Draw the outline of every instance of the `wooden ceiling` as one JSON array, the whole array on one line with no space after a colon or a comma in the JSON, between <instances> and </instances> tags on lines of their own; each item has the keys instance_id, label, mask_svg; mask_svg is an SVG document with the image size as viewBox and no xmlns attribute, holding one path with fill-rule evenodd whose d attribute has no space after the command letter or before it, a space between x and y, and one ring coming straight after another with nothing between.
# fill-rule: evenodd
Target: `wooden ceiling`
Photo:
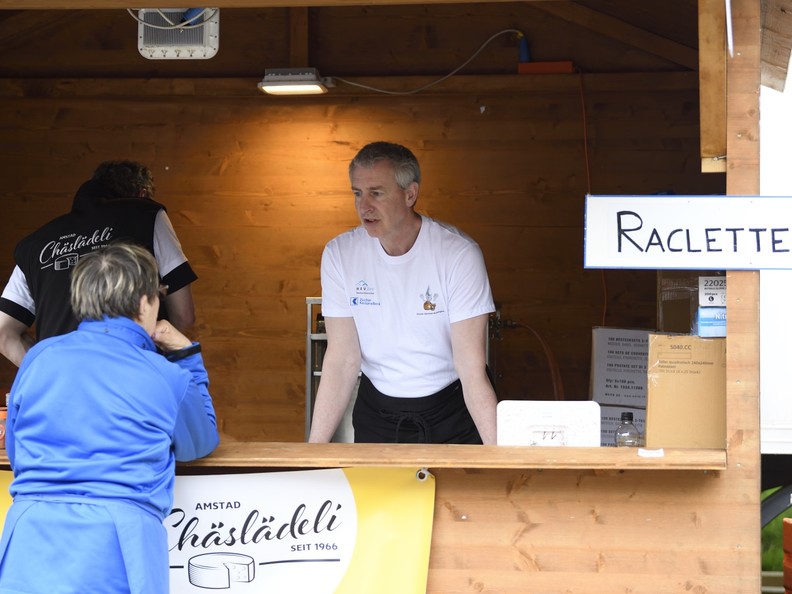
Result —
<instances>
[{"instance_id":1,"label":"wooden ceiling","mask_svg":"<svg viewBox=\"0 0 792 594\"><path fill-rule=\"evenodd\" d=\"M652 54L668 64L663 69L698 70L698 41L696 29L697 0L653 0L642 2L631 0L528 0L519 4L527 4L548 16L573 26L585 28L595 34L624 45L628 50ZM82 10L123 11L129 6L128 0L0 0L0 50L9 45L18 45L23 38L49 32L66 23ZM762 84L783 91L792 43L792 0L762 0ZM413 0L309 0L311 7L370 7L466 4L489 5L502 3L498 1L470 2L466 0L434 0L430 3ZM284 8L297 7L297 3L286 0L213 0L211 6L230 9ZM156 8L164 4L156 0L136 0L135 8Z\"/></svg>"},{"instance_id":2,"label":"wooden ceiling","mask_svg":"<svg viewBox=\"0 0 792 594\"><path fill-rule=\"evenodd\" d=\"M662 2L635 2L631 0L537 0L525 2L442 2L421 3L410 0L309 0L313 65L352 75L395 74L387 69L387 56L377 56L377 73L372 62L368 72L349 71L349 67L364 68L365 55L353 60L340 48L351 47L351 41L337 38L344 28L335 24L342 20L360 19L370 26L353 30L354 39L371 45L371 54L393 54L402 46L426 47L438 58L433 72L424 55L401 74L433 74L456 62L499 28L518 27L530 38L537 60L571 60L585 73L698 71L697 0L666 0ZM0 62L0 76L15 76L11 64L25 77L57 77L82 76L119 77L134 75L184 76L184 64L159 64L156 73L139 64L135 73L124 71L127 60L136 59L136 28L126 10L128 0L0 0L0 48L6 63ZM214 0L212 6L221 7L220 51L215 58L189 70L190 75L215 76L246 76L244 64L253 65L253 56L259 56L256 67L260 75L262 58L278 58L279 47L289 45L290 18L301 9L281 0ZM429 29L448 32L433 48L431 39L400 40L398 35L421 35ZM486 61L498 52L488 52L476 60L484 75L493 73ZM136 3L136 7L157 7L163 3L150 0ZM405 25L410 19L412 31ZM36 10L1 10L31 8Z\"/></svg>"}]
</instances>

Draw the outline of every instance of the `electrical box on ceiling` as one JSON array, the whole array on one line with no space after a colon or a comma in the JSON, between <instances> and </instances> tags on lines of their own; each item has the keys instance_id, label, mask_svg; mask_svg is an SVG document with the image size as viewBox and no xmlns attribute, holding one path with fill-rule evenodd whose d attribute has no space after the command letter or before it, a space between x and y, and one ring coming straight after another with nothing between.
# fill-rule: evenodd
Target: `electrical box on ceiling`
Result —
<instances>
[{"instance_id":1,"label":"electrical box on ceiling","mask_svg":"<svg viewBox=\"0 0 792 594\"><path fill-rule=\"evenodd\" d=\"M219 8L163 8L161 9L139 9L137 14L138 28L138 48L141 55L148 59L210 59L217 53L219 46Z\"/></svg>"}]
</instances>

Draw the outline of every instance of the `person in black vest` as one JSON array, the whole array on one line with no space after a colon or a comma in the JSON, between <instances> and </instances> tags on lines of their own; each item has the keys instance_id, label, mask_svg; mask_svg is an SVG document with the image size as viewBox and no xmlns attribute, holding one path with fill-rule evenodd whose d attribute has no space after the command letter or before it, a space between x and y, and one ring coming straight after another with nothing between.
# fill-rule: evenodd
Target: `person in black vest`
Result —
<instances>
[{"instance_id":1,"label":"person in black vest","mask_svg":"<svg viewBox=\"0 0 792 594\"><path fill-rule=\"evenodd\" d=\"M14 251L15 267L0 299L0 353L18 366L33 342L74 330L78 324L70 307L69 290L71 271L81 256L119 240L137 243L155 255L163 284L169 288L161 314L183 333L189 330L196 318L190 284L198 278L184 254L164 206L153 200L155 191L151 170L140 163L124 160L103 162L96 169L91 179L83 184L76 193L70 212L54 219L20 241ZM27 330L35 323L35 341Z\"/></svg>"}]
</instances>

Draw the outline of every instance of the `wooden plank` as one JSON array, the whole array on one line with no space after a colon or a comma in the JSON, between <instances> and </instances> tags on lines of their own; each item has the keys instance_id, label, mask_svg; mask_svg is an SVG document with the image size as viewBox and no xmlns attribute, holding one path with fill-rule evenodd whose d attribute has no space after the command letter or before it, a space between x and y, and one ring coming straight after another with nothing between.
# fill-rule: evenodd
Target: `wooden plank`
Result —
<instances>
[{"instance_id":1,"label":"wooden plank","mask_svg":"<svg viewBox=\"0 0 792 594\"><path fill-rule=\"evenodd\" d=\"M176 97L248 97L257 103L293 105L327 103L326 97L334 95L379 95L356 87L344 87L341 82L326 95L315 97L278 98L261 94L249 78L94 78L33 79L29 78L0 79L0 97L28 97L32 99L47 97L89 97L95 99L114 97L132 99L151 96ZM581 76L586 92L619 91L642 92L651 90L664 92L697 88L697 73L678 72L650 73L627 73L538 75L456 75L422 93L421 96L454 93L469 95L476 93L505 94L522 92L526 93L552 90L579 93ZM409 91L437 80L437 76L392 76L388 77L348 77L352 82L396 92Z\"/></svg>"},{"instance_id":2,"label":"wooden plank","mask_svg":"<svg viewBox=\"0 0 792 594\"><path fill-rule=\"evenodd\" d=\"M0 0L0 10L11 9L125 9L129 7L127 0ZM220 8L249 8L272 7L303 7L307 4L301 0L213 0L212 6ZM424 4L426 0L311 0L308 6L348 6L359 5L368 6L402 4ZM461 4L470 2L483 3L502 3L510 0L432 0L436 3ZM162 3L155 0L136 0L134 8L162 8ZM530 2L562 1L560 0L526 0Z\"/></svg>"},{"instance_id":3,"label":"wooden plank","mask_svg":"<svg viewBox=\"0 0 792 594\"><path fill-rule=\"evenodd\" d=\"M726 163L726 65L727 53L725 48L726 42L725 15L723 0L699 0L699 72L700 152L702 160L702 172L708 173L725 171Z\"/></svg>"},{"instance_id":4,"label":"wooden plank","mask_svg":"<svg viewBox=\"0 0 792 594\"><path fill-rule=\"evenodd\" d=\"M373 466L431 468L515 468L625 470L724 470L727 466L725 450L663 449L661 458L640 454L637 448L590 448L497 446L388 444L327 444L240 442L225 439L215 452L208 457L182 465L194 467L303 467L307 468L357 466Z\"/></svg>"},{"instance_id":5,"label":"wooden plank","mask_svg":"<svg viewBox=\"0 0 792 594\"><path fill-rule=\"evenodd\" d=\"M585 28L596 32L604 36L611 37L629 46L633 46L693 70L698 67L698 52L696 48L691 48L633 26L625 22L602 13L573 2L538 3L534 7Z\"/></svg>"},{"instance_id":6,"label":"wooden plank","mask_svg":"<svg viewBox=\"0 0 792 594\"><path fill-rule=\"evenodd\" d=\"M289 66L294 67L305 67L310 66L308 18L308 7L291 7L289 11Z\"/></svg>"},{"instance_id":7,"label":"wooden plank","mask_svg":"<svg viewBox=\"0 0 792 594\"><path fill-rule=\"evenodd\" d=\"M225 441L212 456L184 465L190 466L245 467L280 467L387 466L441 468L579 468L615 469L718 470L726 467L725 451L719 450L665 450L663 459L639 457L635 451L627 452L621 449L556 448L524 448L509 446L473 446L455 445L435 446L389 445L337 444L245 443Z\"/></svg>"},{"instance_id":8,"label":"wooden plank","mask_svg":"<svg viewBox=\"0 0 792 594\"><path fill-rule=\"evenodd\" d=\"M469 471L436 468L436 501L427 592L458 593L489 590L517 594L528 592L645 593L695 591L725 594L754 594L759 591L733 562L735 536L751 532L739 502L730 497L724 482L712 474L681 472L622 473L570 471ZM734 524L717 519L734 517Z\"/></svg>"},{"instance_id":9,"label":"wooden plank","mask_svg":"<svg viewBox=\"0 0 792 594\"><path fill-rule=\"evenodd\" d=\"M745 517L750 523L750 529L740 544L740 564L744 566L745 592L760 590L760 469L759 375L760 363L759 340L759 272L735 272L727 273L729 288L727 303L730 318L727 322L727 447L730 467L725 477L734 487L734 495L741 499ZM759 107L761 32L760 21L760 3L752 0L731 0L735 51L727 70L727 194L732 195L759 195Z\"/></svg>"},{"instance_id":10,"label":"wooden plank","mask_svg":"<svg viewBox=\"0 0 792 594\"><path fill-rule=\"evenodd\" d=\"M782 93L785 87L792 43L792 15L789 8L789 2L785 0L762 0L761 80L761 84Z\"/></svg>"},{"instance_id":11,"label":"wooden plank","mask_svg":"<svg viewBox=\"0 0 792 594\"><path fill-rule=\"evenodd\" d=\"M69 25L79 13L78 11L67 11L45 15L36 12L23 11L7 16L0 21L0 45L7 47L37 36L50 36L53 31Z\"/></svg>"}]
</instances>

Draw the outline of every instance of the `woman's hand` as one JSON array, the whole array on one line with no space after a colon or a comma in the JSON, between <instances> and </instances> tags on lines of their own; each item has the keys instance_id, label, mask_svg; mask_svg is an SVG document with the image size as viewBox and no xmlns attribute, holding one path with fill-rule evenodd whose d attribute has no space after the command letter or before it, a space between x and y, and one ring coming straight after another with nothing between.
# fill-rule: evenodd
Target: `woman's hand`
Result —
<instances>
[{"instance_id":1,"label":"woman's hand","mask_svg":"<svg viewBox=\"0 0 792 594\"><path fill-rule=\"evenodd\" d=\"M191 346L192 342L169 322L166 320L158 320L154 331L151 337L154 342L161 351L167 353L175 351Z\"/></svg>"}]
</instances>

